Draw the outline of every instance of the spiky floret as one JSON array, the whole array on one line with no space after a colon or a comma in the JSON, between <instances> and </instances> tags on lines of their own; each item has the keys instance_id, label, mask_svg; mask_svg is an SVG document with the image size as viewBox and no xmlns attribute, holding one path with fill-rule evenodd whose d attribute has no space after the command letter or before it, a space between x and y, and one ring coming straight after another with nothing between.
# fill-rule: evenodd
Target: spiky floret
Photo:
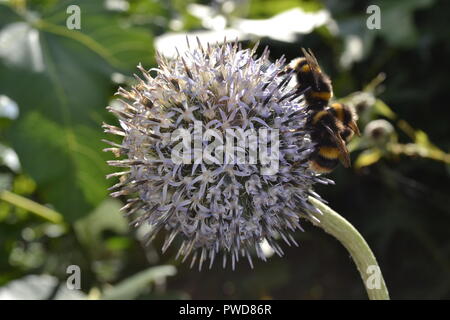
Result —
<instances>
[{"instance_id":1,"label":"spiky floret","mask_svg":"<svg viewBox=\"0 0 450 320\"><path fill-rule=\"evenodd\" d=\"M123 159L108 162L112 166L129 168L127 171L112 174L108 177L118 176L120 181L114 186L112 196L131 196L123 208L132 217L134 227L146 223L152 227L147 239L151 240L162 229L166 229L167 236L163 249L164 252L178 235L182 243L177 254L184 260L192 255L192 266L198 261L199 269L207 259L212 264L217 255L221 253L224 267L229 259L233 267L240 257L246 257L252 266L252 254L266 260L259 244L265 239L279 256L283 253L276 239L282 238L288 244L296 244L291 232L300 229L299 218L310 210L317 210L306 201L309 195L320 197L312 191L313 184L331 182L318 176L308 169L308 157L313 149L305 124L307 116L303 98L287 85L289 78L277 76L285 67L284 58L271 64L267 47L259 58L255 56L256 48L242 50L236 43L203 47L199 45L170 61L157 55L158 68L147 71L138 66L144 77L130 90L119 89L118 94L122 96L120 108L107 107L119 119L120 127L104 124L105 131L123 137L121 144L105 141L113 146L107 149ZM223 132L227 129L249 129L270 128L279 130L279 169L274 175L261 174L261 164L223 164L209 163L176 164L170 158L175 145L166 135L179 128L194 131L194 121L200 121L204 129L213 128Z\"/></svg>"}]
</instances>

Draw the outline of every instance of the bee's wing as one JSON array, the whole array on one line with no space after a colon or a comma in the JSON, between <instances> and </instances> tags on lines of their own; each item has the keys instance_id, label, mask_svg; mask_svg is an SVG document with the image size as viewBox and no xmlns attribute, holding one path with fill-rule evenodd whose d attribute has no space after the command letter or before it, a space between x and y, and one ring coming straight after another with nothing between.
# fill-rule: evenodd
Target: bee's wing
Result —
<instances>
[{"instance_id":1,"label":"bee's wing","mask_svg":"<svg viewBox=\"0 0 450 320\"><path fill-rule=\"evenodd\" d=\"M310 48L308 49L308 53L310 57L310 58L314 63L317 66L319 66L319 64L315 56Z\"/></svg>"},{"instance_id":2,"label":"bee's wing","mask_svg":"<svg viewBox=\"0 0 450 320\"><path fill-rule=\"evenodd\" d=\"M301 49L308 64L312 72L316 86L318 86L319 77L320 73L320 67L317 60L314 55L310 49L308 49L308 51L303 48Z\"/></svg>"},{"instance_id":3,"label":"bee's wing","mask_svg":"<svg viewBox=\"0 0 450 320\"><path fill-rule=\"evenodd\" d=\"M343 165L347 168L351 166L351 163L349 153L346 146L345 142L340 136L340 135L335 133L329 126L325 125L324 126L328 132L338 148L341 156L340 159Z\"/></svg>"}]
</instances>

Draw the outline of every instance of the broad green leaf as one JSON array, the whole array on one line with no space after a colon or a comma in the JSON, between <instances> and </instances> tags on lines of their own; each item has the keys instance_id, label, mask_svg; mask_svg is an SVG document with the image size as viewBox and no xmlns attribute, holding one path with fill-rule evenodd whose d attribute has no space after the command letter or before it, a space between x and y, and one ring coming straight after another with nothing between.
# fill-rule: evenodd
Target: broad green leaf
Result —
<instances>
[{"instance_id":1,"label":"broad green leaf","mask_svg":"<svg viewBox=\"0 0 450 320\"><path fill-rule=\"evenodd\" d=\"M124 25L117 14L106 10L103 6L103 1L56 1L54 6L47 5L45 12L31 12L17 14L7 6L0 4L0 17L4 17L8 24L1 22L0 39L0 94L5 94L17 103L20 111L19 116L8 129L7 138L18 155L24 171L37 182L41 200L52 205L70 222L88 213L106 197L108 184L104 176L111 171L104 162L110 157L101 151L104 146L100 139L105 138L100 125L108 116L104 109L115 90L110 75L116 71L128 74L134 73L137 63L151 64L153 60L152 37L147 31ZM81 9L81 30L69 30L66 26L66 7L76 3Z\"/></svg>"},{"instance_id":2,"label":"broad green leaf","mask_svg":"<svg viewBox=\"0 0 450 320\"><path fill-rule=\"evenodd\" d=\"M154 282L158 280L162 280L169 276L172 276L176 274L176 268L172 266L167 265L163 266L153 267L148 269L140 272L124 280L116 285L112 288L106 290L101 298L102 299L106 300L133 299L137 297L148 289L150 283Z\"/></svg>"},{"instance_id":3,"label":"broad green leaf","mask_svg":"<svg viewBox=\"0 0 450 320\"><path fill-rule=\"evenodd\" d=\"M154 63L154 54L152 46L153 38L147 29L132 27L134 28L125 27L126 23L118 13L106 11L105 1L80 0L76 1L62 1L51 10L45 13L40 23L40 27L47 31L65 36L81 42L87 47L97 53L106 61L118 68L134 71L137 64L148 65ZM66 21L69 16L66 12L68 6L76 5L80 8L81 16L81 30L77 31L71 31L66 28Z\"/></svg>"}]
</instances>

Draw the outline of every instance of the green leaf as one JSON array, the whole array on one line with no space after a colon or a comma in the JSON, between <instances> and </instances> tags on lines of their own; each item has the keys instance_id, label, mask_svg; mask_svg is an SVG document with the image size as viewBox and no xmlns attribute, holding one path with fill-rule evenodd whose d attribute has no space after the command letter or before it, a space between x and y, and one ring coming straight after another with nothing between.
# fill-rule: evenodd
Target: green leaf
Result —
<instances>
[{"instance_id":1,"label":"green leaf","mask_svg":"<svg viewBox=\"0 0 450 320\"><path fill-rule=\"evenodd\" d=\"M167 265L165 266L153 267L138 273L121 282L112 288L106 290L101 298L101 299L108 300L133 299L137 297L142 293L148 290L149 284L158 280L162 280L169 276L172 276L176 274L176 268L172 266Z\"/></svg>"},{"instance_id":2,"label":"green leaf","mask_svg":"<svg viewBox=\"0 0 450 320\"><path fill-rule=\"evenodd\" d=\"M396 115L389 106L379 99L377 99L374 106L374 110L379 114L386 117L387 118L392 120L396 119L397 116Z\"/></svg>"},{"instance_id":3,"label":"green leaf","mask_svg":"<svg viewBox=\"0 0 450 320\"><path fill-rule=\"evenodd\" d=\"M382 153L379 149L375 148L371 148L373 149L368 149L362 152L357 158L354 165L356 169L359 169L363 167L369 166L377 162L381 159L382 155Z\"/></svg>"},{"instance_id":4,"label":"green leaf","mask_svg":"<svg viewBox=\"0 0 450 320\"><path fill-rule=\"evenodd\" d=\"M145 65L149 65L154 63L153 38L147 29L134 27L130 27L120 14L106 10L103 1L79 0L77 1L62 1L50 11L46 12L42 19L38 25L45 31L61 35L83 43L87 47L96 52L106 61L112 65L125 71L130 68L133 72L138 63ZM66 12L67 7L71 5L76 5L80 7L81 15L81 30L68 30L66 27L66 21L69 16Z\"/></svg>"},{"instance_id":5,"label":"green leaf","mask_svg":"<svg viewBox=\"0 0 450 320\"><path fill-rule=\"evenodd\" d=\"M106 199L89 215L79 220L75 224L75 228L78 238L89 250L93 251L94 254L102 251L103 243L102 232L106 230L110 230L122 235L127 232L128 228L126 221L120 212L121 205L120 201L113 199Z\"/></svg>"},{"instance_id":6,"label":"green leaf","mask_svg":"<svg viewBox=\"0 0 450 320\"><path fill-rule=\"evenodd\" d=\"M100 125L108 116L104 109L115 90L110 75L117 71L128 74L134 72L137 63L152 64L153 58L152 37L147 31L130 27L122 23L120 16L105 9L101 1L58 1L53 7L47 6L45 12L20 14L15 13L7 6L0 4L0 17L4 17L8 24L1 22L0 43L6 44L0 47L0 94L4 94L18 103L20 115L7 130L6 137L18 155L24 171L37 182L40 199L54 206L70 223L87 214L105 198L109 184L104 176L112 170L105 163L109 156L100 151L105 147L101 140L104 136ZM70 30L66 28L67 8L72 3L81 7L81 30Z\"/></svg>"},{"instance_id":7,"label":"green leaf","mask_svg":"<svg viewBox=\"0 0 450 320\"><path fill-rule=\"evenodd\" d=\"M420 130L416 130L415 133L415 142L420 145L427 147L431 145L431 143L429 139L427 134L424 131Z\"/></svg>"}]
</instances>

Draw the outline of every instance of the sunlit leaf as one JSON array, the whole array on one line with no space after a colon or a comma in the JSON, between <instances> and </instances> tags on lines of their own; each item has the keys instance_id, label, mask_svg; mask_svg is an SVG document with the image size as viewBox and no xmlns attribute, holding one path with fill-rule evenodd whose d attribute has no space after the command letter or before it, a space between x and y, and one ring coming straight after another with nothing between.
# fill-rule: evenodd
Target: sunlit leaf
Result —
<instances>
[{"instance_id":1,"label":"sunlit leaf","mask_svg":"<svg viewBox=\"0 0 450 320\"><path fill-rule=\"evenodd\" d=\"M28 195L34 192L36 188L36 185L34 181L27 176L23 175L18 175L14 180L12 191L20 195Z\"/></svg>"},{"instance_id":2,"label":"sunlit leaf","mask_svg":"<svg viewBox=\"0 0 450 320\"><path fill-rule=\"evenodd\" d=\"M392 120L396 118L396 115L389 106L379 99L377 99L374 106L375 111L379 114L386 117L387 118Z\"/></svg>"},{"instance_id":3,"label":"sunlit leaf","mask_svg":"<svg viewBox=\"0 0 450 320\"><path fill-rule=\"evenodd\" d=\"M128 237L109 237L105 242L105 246L110 250L116 251L117 250L123 250L129 248L131 244L131 239Z\"/></svg>"},{"instance_id":4,"label":"sunlit leaf","mask_svg":"<svg viewBox=\"0 0 450 320\"><path fill-rule=\"evenodd\" d=\"M426 146L430 146L431 144L430 140L429 140L428 136L424 131L420 130L416 130L415 135L415 142L420 145Z\"/></svg>"},{"instance_id":5,"label":"sunlit leaf","mask_svg":"<svg viewBox=\"0 0 450 320\"><path fill-rule=\"evenodd\" d=\"M362 152L357 158L354 165L356 169L359 169L363 167L369 166L377 162L381 159L382 155L381 151L380 150L376 148L371 148L373 149L368 149Z\"/></svg>"}]
</instances>

